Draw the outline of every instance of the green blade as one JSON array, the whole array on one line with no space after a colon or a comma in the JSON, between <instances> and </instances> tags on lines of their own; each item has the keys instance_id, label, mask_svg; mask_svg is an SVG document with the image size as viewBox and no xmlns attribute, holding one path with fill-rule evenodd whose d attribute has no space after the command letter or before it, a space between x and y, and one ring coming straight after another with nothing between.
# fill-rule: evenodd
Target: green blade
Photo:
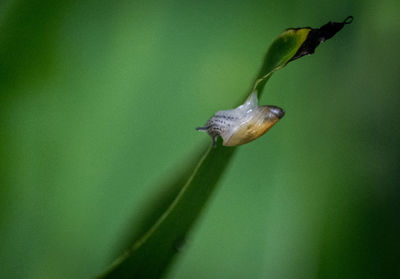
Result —
<instances>
[{"instance_id":1,"label":"green blade","mask_svg":"<svg viewBox=\"0 0 400 279\"><path fill-rule=\"evenodd\" d=\"M204 150L203 155L192 158L193 171L183 171L176 181L180 185L168 184L172 191L180 190L171 202L167 209L156 219L144 222L154 224L134 244L131 248L114 263L100 278L158 278L165 274L172 261L183 245L187 236L216 187L236 151L237 147L223 147L219 141L216 148L212 148L211 144ZM330 38L340 30L345 24L350 23L349 18L341 23L330 22L318 29L306 28L289 29L280 34L274 41L267 52L262 68L254 84L252 91L256 90L260 94L265 84L273 73L282 68L288 63L305 55L314 53L316 47L322 42Z\"/></svg>"}]
</instances>

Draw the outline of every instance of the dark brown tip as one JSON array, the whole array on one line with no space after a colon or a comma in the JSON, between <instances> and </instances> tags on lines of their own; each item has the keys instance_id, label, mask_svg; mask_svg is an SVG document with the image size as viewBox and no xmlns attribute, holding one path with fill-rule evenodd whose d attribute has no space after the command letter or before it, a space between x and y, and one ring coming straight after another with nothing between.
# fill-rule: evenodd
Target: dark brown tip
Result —
<instances>
[{"instance_id":1,"label":"dark brown tip","mask_svg":"<svg viewBox=\"0 0 400 279\"><path fill-rule=\"evenodd\" d=\"M284 117L285 113L285 112L282 108L275 106L268 106L271 111L274 115L280 119Z\"/></svg>"},{"instance_id":2,"label":"dark brown tip","mask_svg":"<svg viewBox=\"0 0 400 279\"><path fill-rule=\"evenodd\" d=\"M354 18L352 17L354 16L348 16L343 22L344 24L348 24L352 23Z\"/></svg>"}]
</instances>

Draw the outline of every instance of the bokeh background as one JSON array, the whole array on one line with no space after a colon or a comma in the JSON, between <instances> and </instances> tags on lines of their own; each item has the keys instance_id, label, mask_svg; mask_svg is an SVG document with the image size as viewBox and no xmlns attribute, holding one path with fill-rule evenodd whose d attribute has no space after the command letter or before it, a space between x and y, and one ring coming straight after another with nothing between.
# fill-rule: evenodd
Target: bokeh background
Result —
<instances>
[{"instance_id":1,"label":"bokeh background","mask_svg":"<svg viewBox=\"0 0 400 279\"><path fill-rule=\"evenodd\" d=\"M179 171L208 137L195 131L194 127L201 125L217 110L230 108L243 98L250 87L270 43L284 28L309 26L318 27L330 20L341 21L349 15L354 15L354 22L318 48L315 55L301 58L275 74L266 87L261 103L282 106L287 115L265 136L240 148L168 278L395 278L400 276L400 193L399 189L400 95L400 28L398 0L328 1L312 0L290 1L74 1L1 0L0 9L0 278L91 278L103 271L118 254L132 226L145 214L150 200L164 189L165 182Z\"/></svg>"}]
</instances>

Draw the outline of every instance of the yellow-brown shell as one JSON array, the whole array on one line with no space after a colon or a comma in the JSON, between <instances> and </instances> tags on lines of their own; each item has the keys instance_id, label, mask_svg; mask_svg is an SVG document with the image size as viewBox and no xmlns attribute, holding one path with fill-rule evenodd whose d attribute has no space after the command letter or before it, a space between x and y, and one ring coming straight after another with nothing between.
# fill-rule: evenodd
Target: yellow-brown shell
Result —
<instances>
[{"instance_id":1,"label":"yellow-brown shell","mask_svg":"<svg viewBox=\"0 0 400 279\"><path fill-rule=\"evenodd\" d=\"M241 123L234 133L227 139L223 141L223 145L228 146L234 146L244 144L252 141L256 139L266 133L283 115L280 118L277 114L281 114L280 110L276 115L273 111L277 111L279 108L267 106L257 107L257 111L253 117L244 123Z\"/></svg>"}]
</instances>

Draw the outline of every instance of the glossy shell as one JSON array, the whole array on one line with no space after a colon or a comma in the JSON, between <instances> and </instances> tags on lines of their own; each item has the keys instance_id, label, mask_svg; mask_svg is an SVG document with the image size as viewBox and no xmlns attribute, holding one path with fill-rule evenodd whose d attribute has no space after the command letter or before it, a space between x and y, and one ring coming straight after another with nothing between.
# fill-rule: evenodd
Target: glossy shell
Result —
<instances>
[{"instance_id":1,"label":"glossy shell","mask_svg":"<svg viewBox=\"0 0 400 279\"><path fill-rule=\"evenodd\" d=\"M283 109L275 106L258 106L257 92L254 92L246 101L245 103L235 109L218 111L214 116L210 118L204 127L197 128L197 130L205 131L211 136L214 146L218 135L222 137L224 146L235 146L247 143L256 139L268 131L277 121L283 117L285 113Z\"/></svg>"}]
</instances>

